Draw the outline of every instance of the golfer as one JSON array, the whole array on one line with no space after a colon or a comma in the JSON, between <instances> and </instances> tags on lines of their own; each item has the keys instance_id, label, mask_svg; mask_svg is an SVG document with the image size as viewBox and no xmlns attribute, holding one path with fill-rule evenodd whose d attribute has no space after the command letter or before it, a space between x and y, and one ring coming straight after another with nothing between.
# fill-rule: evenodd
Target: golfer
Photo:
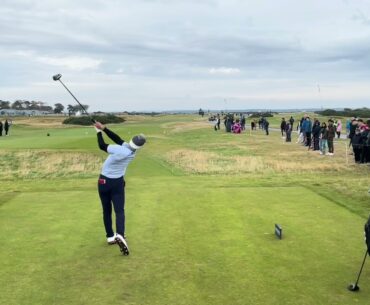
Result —
<instances>
[{"instance_id":1,"label":"golfer","mask_svg":"<svg viewBox=\"0 0 370 305\"><path fill-rule=\"evenodd\" d=\"M98 189L103 211L103 218L106 234L108 244L113 244L117 243L120 247L121 251L124 255L128 255L129 251L127 243L125 239L125 213L124 209L125 203L125 182L124 178L127 167L131 161L135 158L137 150L141 148L145 144L146 140L144 135L137 135L132 138L129 143L125 142L116 134L99 122L95 122L94 126L97 132L97 136L99 148L109 154L103 165L101 173L98 182ZM116 217L116 234L112 228L112 203ZM117 145L106 144L103 139L102 131Z\"/></svg>"}]
</instances>

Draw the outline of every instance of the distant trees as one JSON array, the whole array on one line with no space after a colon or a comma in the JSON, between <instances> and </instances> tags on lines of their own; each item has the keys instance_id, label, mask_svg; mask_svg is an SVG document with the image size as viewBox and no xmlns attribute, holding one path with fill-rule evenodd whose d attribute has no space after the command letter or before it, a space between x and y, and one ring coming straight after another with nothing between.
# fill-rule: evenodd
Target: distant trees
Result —
<instances>
[{"instance_id":1,"label":"distant trees","mask_svg":"<svg viewBox=\"0 0 370 305\"><path fill-rule=\"evenodd\" d=\"M1 109L5 109L24 110L37 110L47 112L52 112L53 108L47 105L43 102L39 101L17 100L12 103L8 101L1 101L0 106Z\"/></svg>"},{"instance_id":2,"label":"distant trees","mask_svg":"<svg viewBox=\"0 0 370 305\"><path fill-rule=\"evenodd\" d=\"M32 111L39 111L43 112L59 114L63 113L63 112L65 108L61 103L58 103L54 104L54 108L41 101L31 101L18 99L13 102L0 100L0 109L2 110L6 109L10 110L11 109L21 111L25 110ZM68 105L72 108L72 113L74 114L82 109L79 105L74 105L76 106ZM87 109L89 105L84 105L85 109Z\"/></svg>"},{"instance_id":3,"label":"distant trees","mask_svg":"<svg viewBox=\"0 0 370 305\"><path fill-rule=\"evenodd\" d=\"M370 109L365 107L361 108L355 109L348 108L344 108L344 110L343 111L339 111L332 109L328 109L321 111L317 111L316 113L324 116L328 116L337 117L335 116L344 117L355 117L370 118Z\"/></svg>"},{"instance_id":4,"label":"distant trees","mask_svg":"<svg viewBox=\"0 0 370 305\"><path fill-rule=\"evenodd\" d=\"M7 101L0 100L0 109L8 109L12 108L10 107L10 103L11 102Z\"/></svg>"},{"instance_id":5,"label":"distant trees","mask_svg":"<svg viewBox=\"0 0 370 305\"><path fill-rule=\"evenodd\" d=\"M55 105L54 103L54 113L58 114L62 113L65 107L61 104L60 103L56 103Z\"/></svg>"},{"instance_id":6,"label":"distant trees","mask_svg":"<svg viewBox=\"0 0 370 305\"><path fill-rule=\"evenodd\" d=\"M81 106L77 104L78 105L72 105L70 104L67 106L68 116L74 115L78 112L84 112ZM87 112L89 105L84 105L83 103L83 106Z\"/></svg>"}]
</instances>

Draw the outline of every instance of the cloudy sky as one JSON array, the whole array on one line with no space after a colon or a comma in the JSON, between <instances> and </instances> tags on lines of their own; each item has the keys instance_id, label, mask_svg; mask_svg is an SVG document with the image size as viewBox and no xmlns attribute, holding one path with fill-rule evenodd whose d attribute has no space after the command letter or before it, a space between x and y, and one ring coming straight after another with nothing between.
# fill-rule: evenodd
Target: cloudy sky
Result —
<instances>
[{"instance_id":1,"label":"cloudy sky","mask_svg":"<svg viewBox=\"0 0 370 305\"><path fill-rule=\"evenodd\" d=\"M61 73L64 82L82 103L90 105L92 111L152 110L203 109L269 109L323 107L361 107L370 106L370 1L360 0L196 0L52 0L0 0L0 99L12 101L17 99L40 100L52 105L59 102L66 105L75 103L64 88L58 83L52 81L52 75Z\"/></svg>"}]
</instances>

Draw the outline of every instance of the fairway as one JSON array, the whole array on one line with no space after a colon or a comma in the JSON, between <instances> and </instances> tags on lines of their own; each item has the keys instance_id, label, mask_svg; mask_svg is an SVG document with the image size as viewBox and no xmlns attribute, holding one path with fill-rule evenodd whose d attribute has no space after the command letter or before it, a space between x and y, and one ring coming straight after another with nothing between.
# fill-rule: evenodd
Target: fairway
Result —
<instances>
[{"instance_id":1,"label":"fairway","mask_svg":"<svg viewBox=\"0 0 370 305\"><path fill-rule=\"evenodd\" d=\"M307 181L327 170L314 163L315 157L298 156L301 147L290 146L297 163L306 157L318 168L304 177L290 172L287 166L287 173L275 172L273 168L256 168L252 174L248 170L231 173L219 173L206 167L199 173L189 172L186 166L171 160L170 152L193 149L218 156L214 145L230 145L234 150L220 153L221 161L236 154L247 155L260 160L271 143L276 143L280 155L284 155L285 145L275 133L267 140L262 134L244 135L238 138L224 134L215 134L206 123L199 129L186 128L188 122L199 122L199 118L172 116L111 126L113 130L119 130L124 137L142 130L148 135L148 147L142 150L127 172L126 200L127 234L131 252L128 257L121 256L117 246L108 246L105 239L100 202L96 188L99 169L104 156L97 148L95 133L86 128L59 128L51 132L51 137L44 136L46 130L35 128L31 135L20 126L3 144L3 152L9 160L1 165L6 177L0 188L1 295L0 303L9 305L32 304L305 304L367 304L370 297L370 267L366 264L360 284L361 290L357 295L347 291L346 286L355 279L364 252L363 227L367 210L367 197L346 197L350 183L360 185L367 177L356 177L356 183L349 179L341 180L351 169L333 170L327 178L323 174L319 185ZM87 164L82 169L76 166L57 175L55 168L39 167L37 163L53 161L57 152L66 163L76 153ZM27 157L30 169L27 173L8 165L14 157L17 162L22 161L24 149L32 151L36 158ZM283 240L278 240L274 234L274 223L279 223L283 229ZM170 125L181 122L186 127L174 131ZM333 180L340 181L341 192L332 188ZM36 157L42 152L46 158L41 160ZM280 157L272 156L271 162Z\"/></svg>"}]
</instances>

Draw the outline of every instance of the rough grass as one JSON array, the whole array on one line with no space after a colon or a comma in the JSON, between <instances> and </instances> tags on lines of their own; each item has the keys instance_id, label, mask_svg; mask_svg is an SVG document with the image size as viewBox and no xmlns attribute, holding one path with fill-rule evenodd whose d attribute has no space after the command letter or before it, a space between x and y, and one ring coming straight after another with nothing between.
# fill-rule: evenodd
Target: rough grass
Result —
<instances>
[{"instance_id":1,"label":"rough grass","mask_svg":"<svg viewBox=\"0 0 370 305\"><path fill-rule=\"evenodd\" d=\"M63 127L62 122L68 117L64 116L47 116L49 117L43 116L37 116L33 117L18 117L12 118L13 124L15 126L24 125L36 127Z\"/></svg>"},{"instance_id":2,"label":"rough grass","mask_svg":"<svg viewBox=\"0 0 370 305\"><path fill-rule=\"evenodd\" d=\"M90 153L82 152L72 152L64 151L60 152L54 151L30 150L24 151L0 151L0 166L2 179L18 179L41 178L70 177L87 177L98 174L102 161L101 157Z\"/></svg>"},{"instance_id":3,"label":"rough grass","mask_svg":"<svg viewBox=\"0 0 370 305\"><path fill-rule=\"evenodd\" d=\"M207 174L230 174L253 173L270 173L274 174L283 173L296 173L338 172L347 171L351 170L352 160L347 165L343 143L338 143L336 152L336 156L320 156L318 152L310 151L298 144L293 143L287 144L284 150L281 143L275 140L274 144L276 151L267 150L270 155L266 154L266 145L263 141L251 143L244 145L230 141L227 145L219 145L215 148L207 147L203 150L187 149L174 149L166 154L166 158L168 162L188 173Z\"/></svg>"}]
</instances>

